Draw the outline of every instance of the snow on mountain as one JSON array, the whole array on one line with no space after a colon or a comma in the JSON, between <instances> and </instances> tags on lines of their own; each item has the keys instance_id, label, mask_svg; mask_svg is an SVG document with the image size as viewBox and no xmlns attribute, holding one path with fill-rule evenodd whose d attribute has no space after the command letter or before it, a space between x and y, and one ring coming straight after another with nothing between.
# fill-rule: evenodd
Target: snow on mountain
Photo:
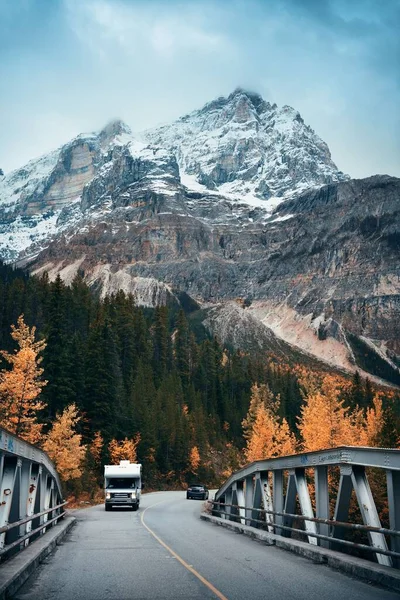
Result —
<instances>
[{"instance_id":1,"label":"snow on mountain","mask_svg":"<svg viewBox=\"0 0 400 600\"><path fill-rule=\"evenodd\" d=\"M250 224L255 220L270 221L272 213L283 200L308 188L346 179L333 163L327 146L303 121L298 112L287 106L280 108L265 101L258 95L237 88L228 98L220 98L168 125L134 135L123 121L113 121L98 133L81 134L60 148L1 178L0 183L0 255L3 260L12 261L22 257L33 257L61 232L85 230L100 219L109 219L111 211L127 209L134 199L146 203L151 195L170 198L169 206L156 210L197 217L205 222Z\"/></svg>"},{"instance_id":2,"label":"snow on mountain","mask_svg":"<svg viewBox=\"0 0 400 600\"><path fill-rule=\"evenodd\" d=\"M24 255L32 256L45 247L50 240L63 231L82 223L82 219L94 218L102 216L94 211L94 205L106 203L110 190L110 178L115 189L123 183L124 173L130 170L134 162L138 171L149 179L149 186L157 187L150 179L168 177L166 166L171 156L161 148L153 148L147 143L134 139L128 126L120 121L113 121L98 133L81 134L60 148L28 163L25 167L15 170L0 180L0 253L3 260L12 261Z\"/></svg>"},{"instance_id":3,"label":"snow on mountain","mask_svg":"<svg viewBox=\"0 0 400 600\"><path fill-rule=\"evenodd\" d=\"M227 98L220 98L170 124L137 134L139 138L168 149L175 154L182 174L186 177L190 176L192 182L231 197L245 199L249 205L261 205L256 200L267 200L301 191L308 188L348 179L333 163L328 147L303 120L298 112L288 106L280 108L265 101L258 95L238 88ZM271 204L276 206L279 201L273 200ZM261 204L268 209L268 203Z\"/></svg>"}]
</instances>

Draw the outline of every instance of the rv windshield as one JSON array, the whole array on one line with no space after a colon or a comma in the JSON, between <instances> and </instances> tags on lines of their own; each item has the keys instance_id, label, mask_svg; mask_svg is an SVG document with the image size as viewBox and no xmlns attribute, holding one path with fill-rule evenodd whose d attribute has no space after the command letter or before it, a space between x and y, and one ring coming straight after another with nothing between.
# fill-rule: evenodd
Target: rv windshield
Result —
<instances>
[{"instance_id":1,"label":"rv windshield","mask_svg":"<svg viewBox=\"0 0 400 600\"><path fill-rule=\"evenodd\" d=\"M112 489L128 488L133 489L136 487L136 480L133 478L111 478L109 479L108 479L106 487Z\"/></svg>"}]
</instances>

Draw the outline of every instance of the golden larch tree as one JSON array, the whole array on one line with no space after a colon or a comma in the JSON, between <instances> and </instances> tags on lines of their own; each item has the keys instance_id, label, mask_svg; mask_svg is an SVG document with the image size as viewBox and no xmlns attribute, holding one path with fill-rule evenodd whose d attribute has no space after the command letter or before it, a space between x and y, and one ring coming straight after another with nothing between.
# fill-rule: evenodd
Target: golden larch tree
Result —
<instances>
[{"instance_id":1,"label":"golden larch tree","mask_svg":"<svg viewBox=\"0 0 400 600\"><path fill-rule=\"evenodd\" d=\"M122 460L128 460L132 463L135 463L137 459L137 448L140 442L141 438L140 433L137 433L131 440L126 437L123 441L118 441L114 439L110 442L108 446L110 461L113 464L118 464Z\"/></svg>"},{"instance_id":2,"label":"golden larch tree","mask_svg":"<svg viewBox=\"0 0 400 600\"><path fill-rule=\"evenodd\" d=\"M301 447L303 451L312 451L344 445L352 445L358 442L359 432L356 423L356 415L351 413L349 409L344 406L344 401L340 399L339 379L329 376L324 376L320 391L313 391L307 394L298 419L298 426L301 436Z\"/></svg>"},{"instance_id":3,"label":"golden larch tree","mask_svg":"<svg viewBox=\"0 0 400 600\"><path fill-rule=\"evenodd\" d=\"M367 408L363 421L364 421L359 429L359 437L358 442L360 445L367 446L380 447L382 440L382 433L384 426L384 416L382 398L382 394L378 392L374 395L372 407Z\"/></svg>"},{"instance_id":4,"label":"golden larch tree","mask_svg":"<svg viewBox=\"0 0 400 600\"><path fill-rule=\"evenodd\" d=\"M34 444L40 441L43 425L38 422L38 412L45 408L45 403L40 400L40 394L47 381L41 379L44 370L39 366L43 358L39 356L46 346L45 341L35 341L36 327L29 328L25 323L22 315L18 318L17 325L11 325L11 335L19 347L12 353L1 351L3 357L11 366L11 370L0 372L0 417L2 425L13 433Z\"/></svg>"},{"instance_id":5,"label":"golden larch tree","mask_svg":"<svg viewBox=\"0 0 400 600\"><path fill-rule=\"evenodd\" d=\"M73 404L64 409L63 414L58 414L43 444L43 448L54 463L59 474L62 480L66 482L77 478L81 476L83 463L85 456L86 448L82 443L82 436L76 432L76 426L81 418L78 414L77 407Z\"/></svg>"},{"instance_id":6,"label":"golden larch tree","mask_svg":"<svg viewBox=\"0 0 400 600\"><path fill-rule=\"evenodd\" d=\"M189 457L189 461L190 469L193 474L196 474L200 465L201 460L199 451L197 446L193 446L190 450Z\"/></svg>"},{"instance_id":7,"label":"golden larch tree","mask_svg":"<svg viewBox=\"0 0 400 600\"><path fill-rule=\"evenodd\" d=\"M296 445L295 437L290 430L286 419L280 420L278 415L279 407L279 398L274 397L267 385L263 385L259 386L255 385L252 388L252 394L248 413L242 423L246 445L244 453L247 462L291 454L295 453Z\"/></svg>"},{"instance_id":8,"label":"golden larch tree","mask_svg":"<svg viewBox=\"0 0 400 600\"><path fill-rule=\"evenodd\" d=\"M93 462L95 466L99 466L101 462L101 457L104 441L100 431L97 431L92 441L89 445L88 449Z\"/></svg>"},{"instance_id":9,"label":"golden larch tree","mask_svg":"<svg viewBox=\"0 0 400 600\"><path fill-rule=\"evenodd\" d=\"M273 394L270 390L267 384L253 384L251 391L250 405L246 417L242 420L243 435L246 440L251 437L259 408L263 406L267 409L276 410L276 402Z\"/></svg>"}]
</instances>

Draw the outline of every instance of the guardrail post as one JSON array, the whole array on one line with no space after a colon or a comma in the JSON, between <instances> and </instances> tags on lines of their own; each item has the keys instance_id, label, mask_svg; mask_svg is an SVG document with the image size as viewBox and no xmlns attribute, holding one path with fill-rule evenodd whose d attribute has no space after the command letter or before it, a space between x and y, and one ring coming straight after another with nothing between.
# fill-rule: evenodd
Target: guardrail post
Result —
<instances>
[{"instance_id":1,"label":"guardrail post","mask_svg":"<svg viewBox=\"0 0 400 600\"><path fill-rule=\"evenodd\" d=\"M277 470L273 472L273 502L274 510L278 512L284 512L284 505L283 482L283 470ZM283 524L283 517L279 515L275 515L275 521L277 524ZM275 527L275 534L282 535L282 531L279 527Z\"/></svg>"},{"instance_id":2,"label":"guardrail post","mask_svg":"<svg viewBox=\"0 0 400 600\"><path fill-rule=\"evenodd\" d=\"M315 469L315 484L316 506L316 517L322 519L329 519L330 514L329 499L328 476L328 468L325 466L317 466ZM330 528L328 524L319 523L318 526L318 532L323 535L329 536ZM330 548L330 543L326 540L321 539L317 541L321 547Z\"/></svg>"},{"instance_id":3,"label":"guardrail post","mask_svg":"<svg viewBox=\"0 0 400 600\"><path fill-rule=\"evenodd\" d=\"M387 482L388 500L389 510L390 528L393 530L400 531L400 471L395 471L387 470ZM391 536L391 550L400 553L400 536ZM396 558L393 558L394 567L400 568L400 559Z\"/></svg>"}]
</instances>

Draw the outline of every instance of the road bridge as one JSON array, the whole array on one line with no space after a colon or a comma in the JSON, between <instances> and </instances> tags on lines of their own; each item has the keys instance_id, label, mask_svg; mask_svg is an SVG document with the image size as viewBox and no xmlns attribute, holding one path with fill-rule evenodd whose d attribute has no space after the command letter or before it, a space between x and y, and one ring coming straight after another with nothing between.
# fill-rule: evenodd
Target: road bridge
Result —
<instances>
[{"instance_id":1,"label":"road bridge","mask_svg":"<svg viewBox=\"0 0 400 600\"><path fill-rule=\"evenodd\" d=\"M234 600L272 598L332 600L344 595L357 599L386 600L398 598L398 593L350 577L329 567L283 550L273 545L260 544L249 538L199 519L203 503L187 499L184 491L143 494L140 511L134 513L122 507L107 513L102 505L73 512L77 523L54 553L48 557L36 571L12 597L16 600L106 600L214 598ZM282 534L288 521L301 531L305 541L317 540L309 545L323 550L326 545L341 538L329 539L321 531L330 532L336 525L312 520L313 497L309 495L311 507L307 504L304 486L307 482L305 455L255 463L232 475L216 494L214 510L220 512L214 518L233 527L246 528L287 539ZM46 456L36 449L10 444L5 436L1 437L2 491L14 481L7 524L3 528L36 515L42 535L25 550L0 565L0 578L4 569L51 535L50 522L53 518L59 520L63 510L58 478ZM308 454L308 466L321 479L317 466L341 468L341 476L353 478L352 485L368 491L367 468L361 478L361 454L354 463L355 455L340 455L339 467L337 453L350 451L336 448L320 456L331 457L318 463ZM396 567L378 564L377 555L396 561L396 551L389 542L398 535L381 531L370 531L383 536L388 548L378 548L382 538L372 538L371 565L385 573L400 574ZM381 468L388 478L388 491L395 503L391 510L396 520L399 502L395 461L399 455L384 450L381 454ZM32 503L26 491L27 473L35 473L41 467L41 480L34 504L38 512L23 517L24 506L27 513ZM20 533L20 549L26 545L26 522L12 528ZM282 470L283 507L280 506L279 475L273 475ZM318 506L324 489L321 481L317 481ZM9 544L9 530L3 532L5 549ZM304 515L314 526L301 526ZM339 483L339 489L347 489L347 481ZM24 461L32 462L30 470L23 466ZM289 506L300 510L285 513ZM294 522L294 516L299 518L300 525ZM367 561L354 558L364 565ZM293 461L290 468L285 460Z\"/></svg>"}]
</instances>

